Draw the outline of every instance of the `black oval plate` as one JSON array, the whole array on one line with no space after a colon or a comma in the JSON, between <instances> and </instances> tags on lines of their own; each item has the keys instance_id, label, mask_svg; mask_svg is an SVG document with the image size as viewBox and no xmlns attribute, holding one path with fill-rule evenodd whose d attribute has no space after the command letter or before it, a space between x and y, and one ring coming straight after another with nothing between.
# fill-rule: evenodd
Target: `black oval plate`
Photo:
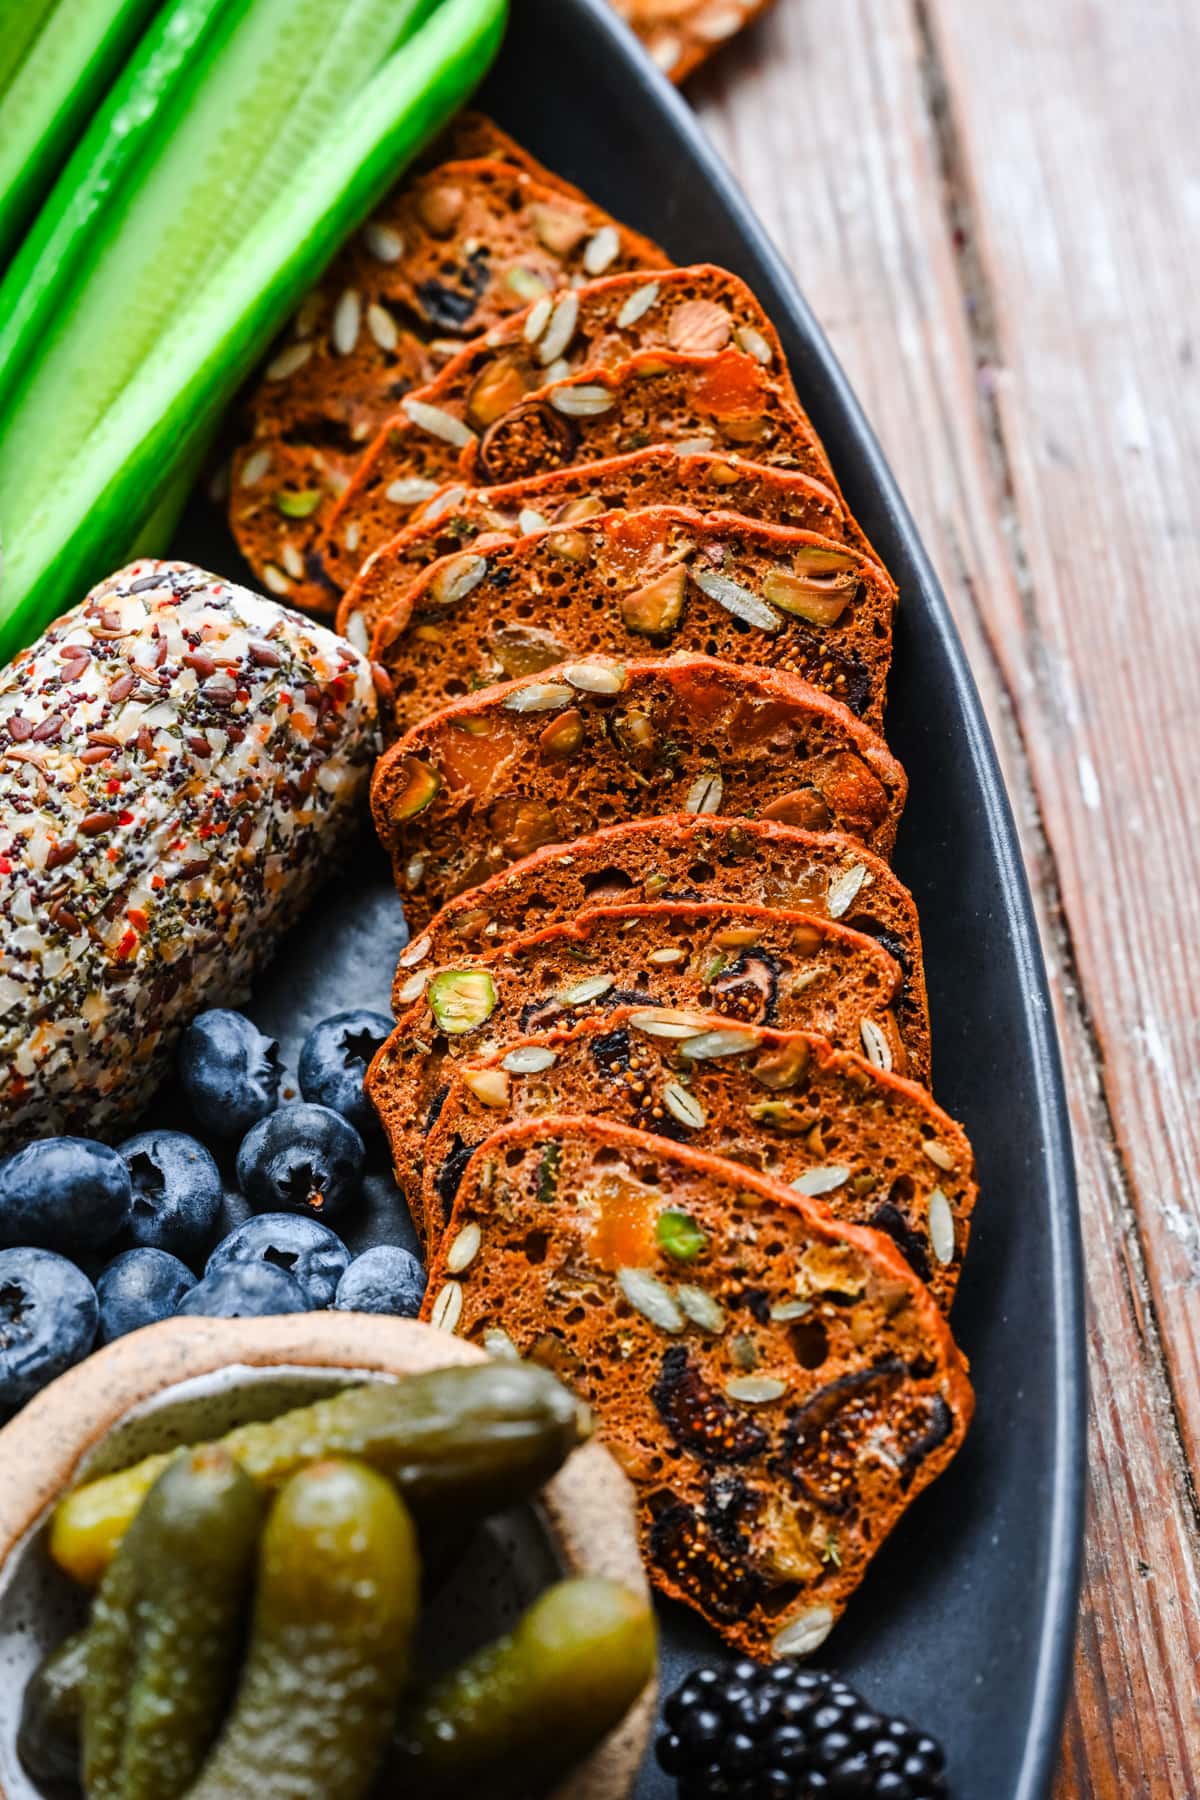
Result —
<instances>
[{"instance_id":1,"label":"black oval plate","mask_svg":"<svg viewBox=\"0 0 1200 1800\"><path fill-rule=\"evenodd\" d=\"M777 324L803 400L828 449L851 506L898 582L902 599L886 730L912 784L895 863L920 904L934 1029L938 1100L968 1127L978 1155L983 1191L953 1323L977 1385L976 1420L959 1460L895 1532L819 1659L862 1687L876 1705L908 1714L944 1741L956 1800L1041 1800L1052 1780L1073 1641L1084 1505L1085 1370L1081 1257L1068 1122L1046 980L1014 826L975 687L941 590L886 462L830 349L785 267L683 101L657 72L603 0L514 0L512 28L481 103L551 167L662 244L676 260L720 262L744 276ZM403 923L381 867L368 855L340 881L276 962L251 1010L282 1038L292 1064L303 1033L320 1017L355 1003L385 1008ZM683 1607L661 1607L664 1686L719 1650L710 1633ZM232 575L238 561L209 511L196 511L180 535L180 551ZM348 1235L355 1245L408 1233L383 1174L371 1178L367 1214ZM636 1791L641 1800L674 1792L649 1758Z\"/></svg>"}]
</instances>

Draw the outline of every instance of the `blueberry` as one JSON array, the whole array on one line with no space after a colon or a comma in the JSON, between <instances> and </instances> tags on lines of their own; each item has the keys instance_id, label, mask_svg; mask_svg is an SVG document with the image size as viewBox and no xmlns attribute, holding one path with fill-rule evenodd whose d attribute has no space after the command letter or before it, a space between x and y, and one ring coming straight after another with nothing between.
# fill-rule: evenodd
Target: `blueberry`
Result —
<instances>
[{"instance_id":1,"label":"blueberry","mask_svg":"<svg viewBox=\"0 0 1200 1800\"><path fill-rule=\"evenodd\" d=\"M363 1091L363 1081L371 1059L394 1028L389 1016L361 1008L329 1017L314 1028L303 1045L298 1066L299 1084L305 1100L323 1104L345 1117L362 1135L376 1131L379 1126L372 1106Z\"/></svg>"},{"instance_id":2,"label":"blueberry","mask_svg":"<svg viewBox=\"0 0 1200 1800\"><path fill-rule=\"evenodd\" d=\"M95 1248L111 1240L128 1223L133 1199L129 1171L117 1152L92 1140L70 1137L54 1137L35 1141L0 1165L0 1242L12 1245L33 1245L70 1250Z\"/></svg>"},{"instance_id":3,"label":"blueberry","mask_svg":"<svg viewBox=\"0 0 1200 1800\"><path fill-rule=\"evenodd\" d=\"M186 1295L177 1309L177 1316L247 1318L307 1312L312 1309L308 1298L299 1282L284 1269L270 1264L253 1262L228 1266L206 1277Z\"/></svg>"},{"instance_id":4,"label":"blueberry","mask_svg":"<svg viewBox=\"0 0 1200 1800\"><path fill-rule=\"evenodd\" d=\"M65 1370L87 1355L95 1340L98 1318L97 1296L90 1280L68 1259L40 1248L20 1247L0 1251L0 1408L12 1409L24 1403Z\"/></svg>"},{"instance_id":5,"label":"blueberry","mask_svg":"<svg viewBox=\"0 0 1200 1800\"><path fill-rule=\"evenodd\" d=\"M394 1246L379 1245L361 1254L352 1261L339 1282L334 1305L337 1310L415 1317L419 1314L426 1287L426 1274L418 1258L408 1251Z\"/></svg>"},{"instance_id":6,"label":"blueberry","mask_svg":"<svg viewBox=\"0 0 1200 1800\"><path fill-rule=\"evenodd\" d=\"M246 1016L229 1010L212 1010L199 1015L184 1034L180 1047L178 1065L181 1082L198 1123L217 1138L238 1138L277 1107L283 1070L277 1041L264 1036Z\"/></svg>"},{"instance_id":7,"label":"blueberry","mask_svg":"<svg viewBox=\"0 0 1200 1800\"><path fill-rule=\"evenodd\" d=\"M351 1264L350 1252L338 1236L321 1223L309 1218L280 1212L254 1216L224 1238L210 1256L205 1271L206 1280L230 1268L259 1264L281 1268L299 1283L312 1309L325 1309L333 1303L340 1281Z\"/></svg>"},{"instance_id":8,"label":"blueberry","mask_svg":"<svg viewBox=\"0 0 1200 1800\"><path fill-rule=\"evenodd\" d=\"M185 1133L151 1129L120 1144L119 1153L129 1168L134 1200L128 1229L137 1244L170 1252L190 1259L204 1253L216 1232L223 1199L223 1186L218 1166L206 1147Z\"/></svg>"},{"instance_id":9,"label":"blueberry","mask_svg":"<svg viewBox=\"0 0 1200 1800\"><path fill-rule=\"evenodd\" d=\"M237 1178L242 1191L256 1208L289 1209L329 1217L342 1210L359 1191L365 1159L364 1142L352 1125L328 1107L299 1102L280 1109L253 1127L243 1141L237 1155Z\"/></svg>"},{"instance_id":10,"label":"blueberry","mask_svg":"<svg viewBox=\"0 0 1200 1800\"><path fill-rule=\"evenodd\" d=\"M96 1286L99 1308L99 1333L101 1342L105 1343L173 1315L184 1296L197 1285L195 1275L176 1257L158 1248L140 1247L124 1252L109 1263L99 1276Z\"/></svg>"}]
</instances>

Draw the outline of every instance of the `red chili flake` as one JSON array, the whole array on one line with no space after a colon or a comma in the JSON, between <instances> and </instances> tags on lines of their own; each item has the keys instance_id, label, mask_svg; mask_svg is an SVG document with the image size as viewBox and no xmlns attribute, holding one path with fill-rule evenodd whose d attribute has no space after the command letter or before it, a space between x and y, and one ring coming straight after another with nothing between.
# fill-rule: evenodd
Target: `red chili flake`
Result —
<instances>
[{"instance_id":1,"label":"red chili flake","mask_svg":"<svg viewBox=\"0 0 1200 1800\"><path fill-rule=\"evenodd\" d=\"M290 707L294 704L293 697L289 691L285 690L281 690L277 697L278 703L285 706Z\"/></svg>"},{"instance_id":2,"label":"red chili flake","mask_svg":"<svg viewBox=\"0 0 1200 1800\"><path fill-rule=\"evenodd\" d=\"M197 834L201 840L206 840L213 835L213 827L207 823L199 827Z\"/></svg>"},{"instance_id":3,"label":"red chili flake","mask_svg":"<svg viewBox=\"0 0 1200 1800\"><path fill-rule=\"evenodd\" d=\"M135 816L133 812L128 810L123 810L118 816L118 825L126 827L134 823Z\"/></svg>"},{"instance_id":4,"label":"red chili flake","mask_svg":"<svg viewBox=\"0 0 1200 1800\"><path fill-rule=\"evenodd\" d=\"M126 916L136 931L144 932L147 928L149 922L147 913L140 907L132 907L127 910Z\"/></svg>"},{"instance_id":5,"label":"red chili flake","mask_svg":"<svg viewBox=\"0 0 1200 1800\"><path fill-rule=\"evenodd\" d=\"M0 857L0 874L7 875L12 873L12 864L8 857Z\"/></svg>"},{"instance_id":6,"label":"red chili flake","mask_svg":"<svg viewBox=\"0 0 1200 1800\"><path fill-rule=\"evenodd\" d=\"M239 686L236 690L236 699L244 704L250 700L250 690L243 686Z\"/></svg>"},{"instance_id":7,"label":"red chili flake","mask_svg":"<svg viewBox=\"0 0 1200 1800\"><path fill-rule=\"evenodd\" d=\"M117 703L123 702L132 693L136 683L136 676L132 673L125 673L109 686L108 694L111 700Z\"/></svg>"},{"instance_id":8,"label":"red chili flake","mask_svg":"<svg viewBox=\"0 0 1200 1800\"><path fill-rule=\"evenodd\" d=\"M106 792L114 795L120 792L122 786L122 782L120 778L115 776L109 778L106 783Z\"/></svg>"},{"instance_id":9,"label":"red chili flake","mask_svg":"<svg viewBox=\"0 0 1200 1800\"><path fill-rule=\"evenodd\" d=\"M32 735L33 727L21 714L13 713L6 722L10 735L14 741L19 742L25 741Z\"/></svg>"},{"instance_id":10,"label":"red chili flake","mask_svg":"<svg viewBox=\"0 0 1200 1800\"><path fill-rule=\"evenodd\" d=\"M78 828L85 836L97 836L114 829L118 823L118 815L111 812L98 812L86 816L80 823Z\"/></svg>"},{"instance_id":11,"label":"red chili flake","mask_svg":"<svg viewBox=\"0 0 1200 1800\"><path fill-rule=\"evenodd\" d=\"M160 891L165 885L165 878L157 874L151 878L151 888L155 891Z\"/></svg>"},{"instance_id":12,"label":"red chili flake","mask_svg":"<svg viewBox=\"0 0 1200 1800\"><path fill-rule=\"evenodd\" d=\"M116 948L115 955L122 959L127 958L137 946L138 936L135 931L130 930L125 932Z\"/></svg>"},{"instance_id":13,"label":"red chili flake","mask_svg":"<svg viewBox=\"0 0 1200 1800\"><path fill-rule=\"evenodd\" d=\"M106 849L105 854L106 859L111 863L117 861L121 855L121 851L115 846L111 846Z\"/></svg>"},{"instance_id":14,"label":"red chili flake","mask_svg":"<svg viewBox=\"0 0 1200 1800\"><path fill-rule=\"evenodd\" d=\"M52 714L43 719L34 730L32 736L35 741L45 742L55 739L60 735L63 722L60 716Z\"/></svg>"},{"instance_id":15,"label":"red chili flake","mask_svg":"<svg viewBox=\"0 0 1200 1800\"><path fill-rule=\"evenodd\" d=\"M45 863L45 868L50 871L71 861L78 852L78 845L72 841L67 841L56 844L49 849Z\"/></svg>"}]
</instances>

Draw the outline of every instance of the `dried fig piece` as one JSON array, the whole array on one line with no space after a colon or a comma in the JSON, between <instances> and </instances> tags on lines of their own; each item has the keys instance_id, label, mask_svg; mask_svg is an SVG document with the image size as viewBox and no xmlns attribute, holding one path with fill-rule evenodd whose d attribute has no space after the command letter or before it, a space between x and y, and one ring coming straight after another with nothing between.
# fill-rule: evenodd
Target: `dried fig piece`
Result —
<instances>
[{"instance_id":1,"label":"dried fig piece","mask_svg":"<svg viewBox=\"0 0 1200 1800\"><path fill-rule=\"evenodd\" d=\"M518 480L563 466L572 460L578 437L578 429L568 417L542 401L526 401L492 423L481 439L478 454L480 472L486 481L493 484Z\"/></svg>"}]
</instances>

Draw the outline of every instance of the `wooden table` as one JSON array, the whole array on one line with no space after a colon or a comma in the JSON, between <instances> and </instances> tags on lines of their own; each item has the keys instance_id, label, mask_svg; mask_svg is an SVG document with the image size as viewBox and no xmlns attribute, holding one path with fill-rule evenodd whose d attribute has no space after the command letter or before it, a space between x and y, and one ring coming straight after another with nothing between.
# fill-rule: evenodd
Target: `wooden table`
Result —
<instances>
[{"instance_id":1,"label":"wooden table","mask_svg":"<svg viewBox=\"0 0 1200 1800\"><path fill-rule=\"evenodd\" d=\"M1091 1304L1091 1511L1074 1685L1057 1791L1060 1800L1198 1800L1200 1770L1200 650L1200 5L1183 0L779 0L775 11L691 85L691 98L795 270L872 418L941 574L979 681L1020 825L1054 991L1075 1129Z\"/></svg>"}]
</instances>

